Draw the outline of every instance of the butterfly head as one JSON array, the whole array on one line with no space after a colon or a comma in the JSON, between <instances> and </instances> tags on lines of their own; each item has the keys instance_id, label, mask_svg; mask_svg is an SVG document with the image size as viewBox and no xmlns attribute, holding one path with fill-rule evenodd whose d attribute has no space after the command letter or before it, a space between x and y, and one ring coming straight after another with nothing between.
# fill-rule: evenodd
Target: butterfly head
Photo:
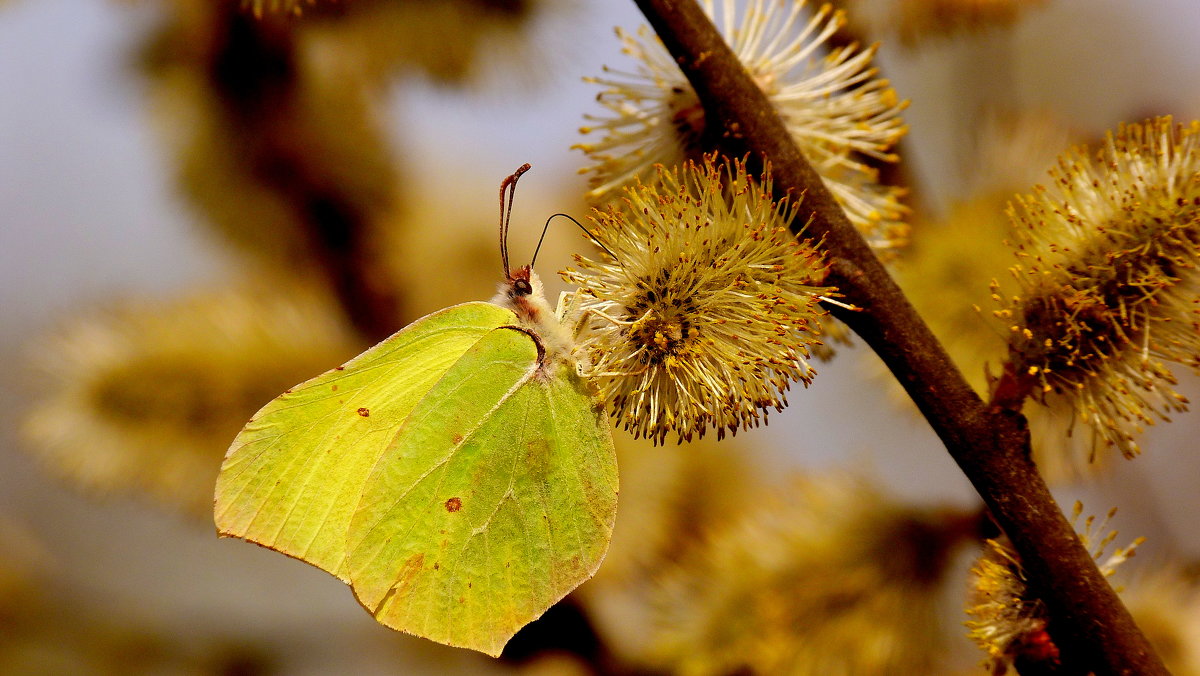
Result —
<instances>
[{"instance_id":1,"label":"butterfly head","mask_svg":"<svg viewBox=\"0 0 1200 676\"><path fill-rule=\"evenodd\" d=\"M531 266L526 265L508 273L508 279L506 280L507 294L511 300L521 296L541 295L541 282L533 272Z\"/></svg>"},{"instance_id":2,"label":"butterfly head","mask_svg":"<svg viewBox=\"0 0 1200 676\"><path fill-rule=\"evenodd\" d=\"M507 277L500 287L494 302L512 310L524 324L536 326L546 322L547 316L553 317L545 300L542 283L530 266L526 265L508 272Z\"/></svg>"}]
</instances>

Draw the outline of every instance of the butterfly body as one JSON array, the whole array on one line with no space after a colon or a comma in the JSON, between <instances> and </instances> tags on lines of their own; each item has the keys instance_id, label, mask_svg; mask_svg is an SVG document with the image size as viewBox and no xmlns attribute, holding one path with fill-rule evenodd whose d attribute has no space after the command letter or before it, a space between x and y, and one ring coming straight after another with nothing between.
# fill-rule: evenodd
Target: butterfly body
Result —
<instances>
[{"instance_id":1,"label":"butterfly body","mask_svg":"<svg viewBox=\"0 0 1200 676\"><path fill-rule=\"evenodd\" d=\"M512 272L510 278L503 283L491 302L513 311L517 318L518 325L529 330L546 352L542 360L551 366L566 364L574 367L580 357L573 351L574 341L566 326L562 323L563 307L556 311L551 308L544 294L544 288L540 279L530 267L525 266Z\"/></svg>"}]
</instances>

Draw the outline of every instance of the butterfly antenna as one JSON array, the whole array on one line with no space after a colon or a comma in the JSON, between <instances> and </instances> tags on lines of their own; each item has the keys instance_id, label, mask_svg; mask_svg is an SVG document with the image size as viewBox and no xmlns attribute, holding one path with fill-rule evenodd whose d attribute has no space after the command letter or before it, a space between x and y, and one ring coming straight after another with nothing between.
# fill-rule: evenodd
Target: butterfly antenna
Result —
<instances>
[{"instance_id":1,"label":"butterfly antenna","mask_svg":"<svg viewBox=\"0 0 1200 676\"><path fill-rule=\"evenodd\" d=\"M505 279L510 279L510 271L507 244L507 236L516 184L519 178L532 167L528 162L518 168L501 182L499 192L500 220L500 248Z\"/></svg>"},{"instance_id":2,"label":"butterfly antenna","mask_svg":"<svg viewBox=\"0 0 1200 676\"><path fill-rule=\"evenodd\" d=\"M551 221L557 217L563 217L569 219L579 227L591 240L611 257L620 265L620 262L614 254L590 231L581 223L570 215L563 213L556 213L548 218L544 226L543 231L530 263L530 267L533 267L535 261Z\"/></svg>"}]
</instances>

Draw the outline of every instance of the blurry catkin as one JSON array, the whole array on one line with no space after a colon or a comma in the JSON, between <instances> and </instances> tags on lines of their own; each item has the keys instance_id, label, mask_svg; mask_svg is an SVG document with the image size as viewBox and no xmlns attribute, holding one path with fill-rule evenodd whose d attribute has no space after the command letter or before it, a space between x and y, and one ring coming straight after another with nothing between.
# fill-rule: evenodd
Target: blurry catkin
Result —
<instances>
[{"instance_id":1,"label":"blurry catkin","mask_svg":"<svg viewBox=\"0 0 1200 676\"><path fill-rule=\"evenodd\" d=\"M42 541L30 528L6 514L0 513L0 626L11 627L11 617L21 613L21 605L34 600L31 588L36 586L38 576L52 569L55 563Z\"/></svg>"},{"instance_id":2,"label":"blurry catkin","mask_svg":"<svg viewBox=\"0 0 1200 676\"><path fill-rule=\"evenodd\" d=\"M894 31L906 46L916 46L932 38L945 37L1010 25L1029 9L1046 4L1046 0L886 0L887 7L880 25ZM850 0L856 5L862 5L861 0Z\"/></svg>"},{"instance_id":3,"label":"blurry catkin","mask_svg":"<svg viewBox=\"0 0 1200 676\"><path fill-rule=\"evenodd\" d=\"M290 287L286 292L263 284L200 294L167 304L134 303L77 321L35 347L34 359L46 376L46 392L35 399L22 428L29 446L52 470L88 492L147 494L168 505L211 517L212 488L220 461L234 436L254 412L288 386L336 365L355 352L356 345L340 324L334 306L314 294Z\"/></svg>"},{"instance_id":4,"label":"blurry catkin","mask_svg":"<svg viewBox=\"0 0 1200 676\"><path fill-rule=\"evenodd\" d=\"M951 206L941 218L915 222L912 241L895 264L896 275L905 293L941 341L970 384L980 393L987 389L986 367L1000 362L1005 354L998 323L990 316L980 311L980 306L988 304L988 283L998 274L1002 274L1011 263L1011 251L1005 242L1011 230L1003 211L1004 197L989 192ZM963 251L971 251L971 256L964 256Z\"/></svg>"},{"instance_id":5,"label":"blurry catkin","mask_svg":"<svg viewBox=\"0 0 1200 676\"><path fill-rule=\"evenodd\" d=\"M302 14L305 8L316 4L318 0L243 0L243 6L253 12L255 16L261 18L264 13L280 13L298 15Z\"/></svg>"},{"instance_id":6,"label":"blurry catkin","mask_svg":"<svg viewBox=\"0 0 1200 676\"><path fill-rule=\"evenodd\" d=\"M1052 183L1031 195L1018 196L1010 211L1016 231L1017 264L1011 269L1019 287L1011 298L995 294L1003 308L995 313L1008 327L1009 360L1003 384L1033 390L1036 398L1052 405L1056 399L1066 400L1100 445L1117 447L1127 458L1139 453L1135 437L1147 425L1186 409L1187 399L1172 389L1176 381L1167 365L1172 362L1195 369L1200 367L1200 172L1200 123L1176 126L1168 117L1120 127L1093 159L1081 149L1065 153L1051 174Z\"/></svg>"},{"instance_id":7,"label":"blurry catkin","mask_svg":"<svg viewBox=\"0 0 1200 676\"><path fill-rule=\"evenodd\" d=\"M1150 564L1146 561L1137 574L1128 583L1120 596L1134 619L1172 674L1176 676L1200 676L1200 574L1195 565L1188 567L1170 563L1154 562L1148 570Z\"/></svg>"},{"instance_id":8,"label":"blurry catkin","mask_svg":"<svg viewBox=\"0 0 1200 676\"><path fill-rule=\"evenodd\" d=\"M754 502L740 519L711 533L706 544L690 558L665 572L652 600L659 613L652 652L656 666L688 675L743 673L835 675L931 673L943 644L938 622L938 588L955 546L974 536L977 520L973 515L906 508L888 499L862 479L829 475L796 478L781 491L761 490L752 494Z\"/></svg>"},{"instance_id":9,"label":"blurry catkin","mask_svg":"<svg viewBox=\"0 0 1200 676\"><path fill-rule=\"evenodd\" d=\"M235 635L209 631L198 624L179 624L157 616L151 619L140 613L116 612L114 608L129 607L146 587L167 584L164 580L147 581L126 570L117 577L139 583L115 594L80 593L80 581L88 581L100 570L98 577L112 579L116 572L102 568L110 556L97 556L96 561L60 555L71 548L52 541L63 537L63 530L42 528L37 534L29 526L0 514L0 645L0 673L10 676L40 676L48 674L170 674L174 676L199 676L236 673L251 674L279 673L276 645L252 632ZM119 540L105 530L96 536L114 551L117 566L134 555L113 545ZM168 545L148 533L140 533L161 548ZM116 521L112 529L131 527L130 523ZM45 509L58 501L44 501L40 506ZM110 521L116 512L106 514Z\"/></svg>"},{"instance_id":10,"label":"blurry catkin","mask_svg":"<svg viewBox=\"0 0 1200 676\"><path fill-rule=\"evenodd\" d=\"M563 32L554 24L573 19L576 0L392 0L388 1L338 0L348 11L319 27L320 34L333 39L329 47L354 53L371 73L391 79L398 75L416 74L442 85L474 91L501 90L510 95L513 89L542 84L555 67L558 60L545 55L545 33Z\"/></svg>"},{"instance_id":11,"label":"blurry catkin","mask_svg":"<svg viewBox=\"0 0 1200 676\"><path fill-rule=\"evenodd\" d=\"M1050 617L1042 600L1030 594L1023 567L1017 554L1006 541L988 540L984 551L972 569L973 578L966 609L971 619L965 622L969 637L988 655L983 664L992 667L992 673L1003 674L1014 661L1026 660L1035 662L1058 663L1059 653L1046 631ZM1084 507L1076 501L1073 514L1073 523L1083 544L1092 554L1104 576L1111 576L1118 567L1132 556L1145 538L1137 538L1127 547L1117 548L1105 558L1105 553L1117 535L1116 530L1108 531L1108 523L1117 511L1114 507L1098 524L1094 516L1087 516L1082 525L1078 523Z\"/></svg>"},{"instance_id":12,"label":"blurry catkin","mask_svg":"<svg viewBox=\"0 0 1200 676\"><path fill-rule=\"evenodd\" d=\"M654 608L646 602L663 574L705 548L708 534L737 519L755 504L745 498L763 488L755 473L762 455L739 439L728 439L718 442L710 437L682 445L653 446L649 440L634 440L627 434L614 434L620 471L621 503L608 553L595 577L576 591L602 639L621 660L644 661L654 625Z\"/></svg>"},{"instance_id":13,"label":"blurry catkin","mask_svg":"<svg viewBox=\"0 0 1200 676\"><path fill-rule=\"evenodd\" d=\"M536 60L539 43L529 35L543 19L569 15L573 0L550 3L543 0L502 1L484 0L241 0L243 9L262 20L277 15L293 15L292 27L320 44L311 45L318 50L337 49L337 57L355 62L363 67L362 73L377 81L414 72L448 86L487 87L502 72L505 88L512 88L515 79L530 78L530 70L545 71L544 62L538 69L520 68Z\"/></svg>"},{"instance_id":14,"label":"blurry catkin","mask_svg":"<svg viewBox=\"0 0 1200 676\"><path fill-rule=\"evenodd\" d=\"M1060 150L1069 146L1072 136L1061 120L1046 113L1023 112L1016 114L991 113L978 127L970 149L970 170L964 196L939 215L923 214L914 225L911 243L899 256L893 269L905 293L932 328L972 386L981 393L987 390L986 366L994 368L1004 359L1005 345L1001 337L1006 326L982 308L989 306L989 281L1006 275L1013 259L1008 242L1013 236L1013 226L1003 211L1012 194L1038 180L1055 161ZM1013 284L1003 278L1005 293L1011 293Z\"/></svg>"},{"instance_id":15,"label":"blurry catkin","mask_svg":"<svg viewBox=\"0 0 1200 676\"><path fill-rule=\"evenodd\" d=\"M368 0L317 0L300 18L268 12L258 20L238 3L214 3L207 0L176 0L169 20L148 42L142 53L161 127L176 156L180 186L200 215L198 222L213 229L239 249L278 270L326 273L356 325L360 316L383 316L395 324L398 292L377 247L383 232L401 221L410 204L401 190L403 167L386 138L383 111L398 75L418 71L447 84L467 85L478 72L513 68L531 55L523 47L534 19L546 13L547 2L499 3L475 0L373 2ZM308 3L285 0L261 0L260 7L284 9ZM512 87L512 76L491 78Z\"/></svg>"},{"instance_id":16,"label":"blurry catkin","mask_svg":"<svg viewBox=\"0 0 1200 676\"><path fill-rule=\"evenodd\" d=\"M180 2L172 19L152 39L143 53L160 125L177 156L180 187L202 216L199 222L216 230L239 249L280 270L319 267L329 247L319 233L342 233L347 237L357 236L393 207L397 178L388 144L383 142L377 94L351 50L322 49L308 34L314 30L310 17L297 20L272 15L259 20L237 8L213 3Z\"/></svg>"},{"instance_id":17,"label":"blurry catkin","mask_svg":"<svg viewBox=\"0 0 1200 676\"><path fill-rule=\"evenodd\" d=\"M877 170L862 160L866 157L890 163L899 160L891 149L907 129L899 115L905 106L886 80L875 78L876 70L871 64L876 48L841 47L825 52L824 44L844 22L844 16L826 3L807 16L806 0L788 3L771 0L705 0L701 7L714 19L739 59L776 108L792 136L853 223L877 251L899 247L906 237L905 208L899 202L901 190L877 183ZM649 183L655 179L655 164L674 166L714 150L703 108L690 84L656 36L644 26L634 34L617 29L624 53L638 61L634 73L606 69L606 76L587 79L604 87L597 100L608 112L591 117L580 132L602 137L577 145L594 162L582 171L592 174L590 198L598 202L619 195L619 189L638 180Z\"/></svg>"},{"instance_id":18,"label":"blurry catkin","mask_svg":"<svg viewBox=\"0 0 1200 676\"><path fill-rule=\"evenodd\" d=\"M508 1L486 0L254 0L259 6L276 6L279 14L297 7L304 14L290 23L300 36L306 51L312 51L318 58L354 63L357 75L392 92L394 83L411 75L427 79L439 85L463 89L473 93L500 91L506 94L543 84L557 65L557 60L547 57L548 45L561 30L558 24L573 20L578 0L526 0Z\"/></svg>"},{"instance_id":19,"label":"blurry catkin","mask_svg":"<svg viewBox=\"0 0 1200 676\"><path fill-rule=\"evenodd\" d=\"M990 114L980 126L970 154L971 170L966 196L938 216L927 215L914 223L912 240L894 265L897 278L910 300L937 335L968 381L984 397L1005 359L1010 322L993 315L994 302L989 297L989 284L994 281L999 285L990 292L1002 298L1014 296L1019 284L1007 272L1012 263L1011 241L1014 237L1014 226L1005 213L1005 206L1013 193L1039 180L1075 136L1062 119L1044 112L1026 111ZM1087 435L1069 434L1076 425L1074 411L1059 398L1052 405L1025 408L1033 439L1033 453L1041 474L1051 483L1070 481L1095 474L1108 466L1104 457L1093 458L1091 439ZM904 396L897 386L897 396Z\"/></svg>"},{"instance_id":20,"label":"blurry catkin","mask_svg":"<svg viewBox=\"0 0 1200 676\"><path fill-rule=\"evenodd\" d=\"M685 441L714 427L718 436L759 425L770 409L783 410L786 390L796 380L807 384L815 373L808 363L808 347L819 342L820 300L832 290L820 285L825 267L812 244L798 241L787 225L795 218L798 205L772 202L770 176L752 180L741 163L719 163L709 156L702 166L691 163L673 171L660 167L657 181L625 190L624 205L594 212L595 238L608 249L598 261L576 256L577 269L565 270L563 278L579 287L575 295L579 344L590 360L588 371L618 423L635 434L662 442L670 433Z\"/></svg>"}]
</instances>

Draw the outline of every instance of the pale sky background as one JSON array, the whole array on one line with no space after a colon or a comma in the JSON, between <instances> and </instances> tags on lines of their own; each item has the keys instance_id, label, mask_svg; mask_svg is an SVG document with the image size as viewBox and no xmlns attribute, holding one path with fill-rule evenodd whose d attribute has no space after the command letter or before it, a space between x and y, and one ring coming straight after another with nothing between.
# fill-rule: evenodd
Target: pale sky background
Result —
<instances>
[{"instance_id":1,"label":"pale sky background","mask_svg":"<svg viewBox=\"0 0 1200 676\"><path fill-rule=\"evenodd\" d=\"M290 641L299 633L322 638L287 648L299 651L310 674L357 659L362 673L387 673L395 667L379 648L393 637L375 625L341 584L302 564L242 543L217 540L210 531L119 499L100 504L80 497L40 471L16 446L13 431L31 381L23 369L33 341L77 310L120 297L150 295L164 298L197 282L218 279L231 263L219 246L192 224L194 217L173 191L172 168L150 125L143 87L131 70L131 50L153 22L157 4L71 0L10 0L0 4L0 359L0 515L41 536L71 595L109 605L113 614L179 627L179 631L244 632L270 640ZM901 95L910 98L912 164L938 201L948 199L970 174L970 162L954 151L986 102L1045 106L1098 133L1123 119L1167 112L1188 118L1200 115L1200 7L1196 0L1056 0L1008 33L993 34L973 45L946 43L911 54L885 44L881 63ZM571 180L584 158L569 148L597 90L578 81L604 64L625 65L611 28L641 23L632 2L578 0L569 18L552 20L534 42L546 65L540 89L494 87L482 93L464 93L416 84L395 97L391 110L398 146L424 163L418 186L455 184L459 199L493 204L496 181L526 160L537 169L521 185ZM852 465L881 477L899 496L969 503L973 492L923 422L904 412L871 375L874 357L851 352L824 367L812 388L791 392L791 408L764 429L744 436L780 466L837 467ZM1200 421L1193 412L1145 436L1145 454L1090 491L1060 491L1065 504L1082 494L1098 513L1118 504L1123 533L1148 535L1143 554L1200 555L1195 484L1200 471L1194 440ZM399 640L417 672L446 655L415 640ZM1196 379L1185 375L1184 391L1200 402ZM373 650L357 650L355 641L369 641ZM469 295L487 299L490 287Z\"/></svg>"}]
</instances>

